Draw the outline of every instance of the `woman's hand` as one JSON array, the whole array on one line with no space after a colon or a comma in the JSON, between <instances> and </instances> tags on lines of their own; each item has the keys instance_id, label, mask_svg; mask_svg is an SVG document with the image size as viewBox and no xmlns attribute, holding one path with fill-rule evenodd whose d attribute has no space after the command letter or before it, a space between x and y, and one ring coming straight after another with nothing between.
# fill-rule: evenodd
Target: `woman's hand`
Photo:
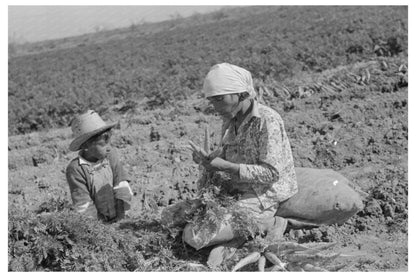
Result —
<instances>
[{"instance_id":1,"label":"woman's hand","mask_svg":"<svg viewBox=\"0 0 416 277\"><path fill-rule=\"evenodd\" d=\"M206 169L208 171L212 172L219 171L223 171L231 173L238 173L239 171L239 164L234 163L230 162L218 157L216 157L210 160L206 160L201 163Z\"/></svg>"},{"instance_id":2,"label":"woman's hand","mask_svg":"<svg viewBox=\"0 0 416 277\"><path fill-rule=\"evenodd\" d=\"M196 145L191 141L188 142L192 148L193 154L192 152L193 161L205 167L207 171L213 172L218 171L225 171L231 173L239 173L239 165L225 160L217 156L223 151L219 149L210 154L200 147Z\"/></svg>"},{"instance_id":3,"label":"woman's hand","mask_svg":"<svg viewBox=\"0 0 416 277\"><path fill-rule=\"evenodd\" d=\"M197 164L201 164L202 162L202 161L201 157L194 152L192 154L192 158L195 163Z\"/></svg>"},{"instance_id":4,"label":"woman's hand","mask_svg":"<svg viewBox=\"0 0 416 277\"><path fill-rule=\"evenodd\" d=\"M204 161L209 159L209 154L203 149L195 144L191 141L189 141L189 145L191 146L191 150L193 151L192 155L194 162L198 163L199 164L203 162Z\"/></svg>"}]
</instances>

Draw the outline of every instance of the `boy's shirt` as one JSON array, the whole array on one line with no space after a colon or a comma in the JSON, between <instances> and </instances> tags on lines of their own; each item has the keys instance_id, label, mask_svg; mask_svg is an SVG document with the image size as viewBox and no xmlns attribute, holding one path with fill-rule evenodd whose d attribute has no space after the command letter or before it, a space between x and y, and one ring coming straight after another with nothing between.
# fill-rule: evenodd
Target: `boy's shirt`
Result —
<instances>
[{"instance_id":1,"label":"boy's shirt","mask_svg":"<svg viewBox=\"0 0 416 277\"><path fill-rule=\"evenodd\" d=\"M67 168L66 174L71 193L72 200L76 210L91 217L103 219L107 221L116 217L116 199L123 200L126 205L129 209L132 193L128 181L129 179L122 166L115 151L113 149L107 158L97 163L92 163L86 160L80 155L71 161Z\"/></svg>"}]
</instances>

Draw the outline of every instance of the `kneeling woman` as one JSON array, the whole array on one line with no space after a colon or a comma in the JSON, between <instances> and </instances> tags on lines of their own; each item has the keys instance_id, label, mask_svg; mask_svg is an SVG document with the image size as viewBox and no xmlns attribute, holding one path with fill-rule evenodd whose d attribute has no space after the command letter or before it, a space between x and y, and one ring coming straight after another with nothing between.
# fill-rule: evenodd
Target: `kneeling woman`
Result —
<instances>
[{"instance_id":1,"label":"kneeling woman","mask_svg":"<svg viewBox=\"0 0 416 277\"><path fill-rule=\"evenodd\" d=\"M221 189L231 195L238 195L235 205L248 218L254 220L260 231L277 238L283 235L287 223L285 219L274 216L280 202L284 201L297 193L297 184L291 148L282 119L276 111L262 104L257 101L252 79L250 72L240 67L223 62L212 67L205 79L203 89L205 96L213 106L215 110L223 119L220 147L210 155L192 143L194 161L202 165L203 171L200 181L200 188L221 184ZM232 240L235 236L237 230L233 230L232 225L225 222L210 239L202 238L197 234L204 231L194 224L188 224L184 231L184 240L196 249ZM227 218L232 222L232 214Z\"/></svg>"}]
</instances>

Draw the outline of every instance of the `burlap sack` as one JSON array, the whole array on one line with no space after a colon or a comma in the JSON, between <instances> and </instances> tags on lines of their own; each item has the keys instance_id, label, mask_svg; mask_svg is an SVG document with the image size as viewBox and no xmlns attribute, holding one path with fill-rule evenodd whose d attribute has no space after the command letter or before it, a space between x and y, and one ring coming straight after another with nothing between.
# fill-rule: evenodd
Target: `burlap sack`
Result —
<instances>
[{"instance_id":1,"label":"burlap sack","mask_svg":"<svg viewBox=\"0 0 416 277\"><path fill-rule=\"evenodd\" d=\"M363 209L363 204L359 194L349 186L350 181L337 172L329 169L295 168L298 185L298 193L284 202L280 203L276 213L277 216L318 224L332 224L336 223L341 224L343 223L360 210Z\"/></svg>"},{"instance_id":2,"label":"burlap sack","mask_svg":"<svg viewBox=\"0 0 416 277\"><path fill-rule=\"evenodd\" d=\"M234 233L231 226L227 221L232 216L228 214L225 220L215 225L210 228L205 224L201 226L197 226L192 224L187 224L183 232L182 239L188 244L197 250L201 249L201 248L222 243L227 242L234 238Z\"/></svg>"}]
</instances>

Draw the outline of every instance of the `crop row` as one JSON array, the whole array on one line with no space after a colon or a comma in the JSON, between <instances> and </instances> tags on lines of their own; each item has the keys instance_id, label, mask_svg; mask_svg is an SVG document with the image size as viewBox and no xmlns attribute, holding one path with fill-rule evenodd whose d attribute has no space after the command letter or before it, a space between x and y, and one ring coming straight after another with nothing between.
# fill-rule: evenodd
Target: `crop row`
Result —
<instances>
[{"instance_id":1,"label":"crop row","mask_svg":"<svg viewBox=\"0 0 416 277\"><path fill-rule=\"evenodd\" d=\"M67 126L74 114L90 108L103 112L112 105L130 100L135 101L147 97L150 109L170 105L200 91L204 77L213 64L226 61L246 68L252 72L255 79L271 86L276 82L281 82L305 72L313 73L361 61L369 61L378 56L393 56L403 52L407 56L407 7L376 7L263 7L264 11L242 17L175 29L137 37L127 32L124 39L12 58L9 61L9 134L25 133L46 128Z\"/></svg>"}]
</instances>

